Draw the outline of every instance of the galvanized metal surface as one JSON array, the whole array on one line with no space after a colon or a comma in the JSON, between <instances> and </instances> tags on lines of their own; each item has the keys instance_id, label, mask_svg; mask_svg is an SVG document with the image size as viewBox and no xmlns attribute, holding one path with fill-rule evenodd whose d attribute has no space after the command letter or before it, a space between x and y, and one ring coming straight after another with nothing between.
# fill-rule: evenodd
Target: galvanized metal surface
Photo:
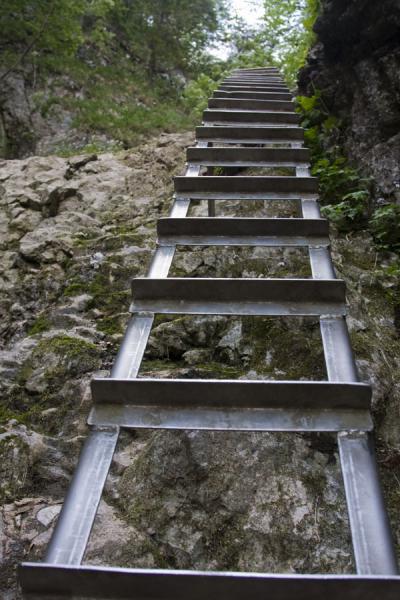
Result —
<instances>
[{"instance_id":1,"label":"galvanized metal surface","mask_svg":"<svg viewBox=\"0 0 400 600\"><path fill-rule=\"evenodd\" d=\"M213 94L213 98L237 98L248 99L271 100L284 100L288 101L292 100L292 96L290 93L282 92L268 92L246 91L240 91L232 92L225 90L216 90Z\"/></svg>"},{"instance_id":2,"label":"galvanized metal surface","mask_svg":"<svg viewBox=\"0 0 400 600\"><path fill-rule=\"evenodd\" d=\"M201 407L233 409L238 408L302 408L306 409L321 408L331 408L366 409L370 408L371 390L369 385L361 383L334 383L322 381L237 380L136 378L132 379L94 378L91 383L92 396L95 403L126 404L149 406L157 406L188 407L192 408Z\"/></svg>"},{"instance_id":3,"label":"galvanized metal surface","mask_svg":"<svg viewBox=\"0 0 400 600\"><path fill-rule=\"evenodd\" d=\"M308 220L291 218L287 219L227 218L195 218L177 219L165 218L158 220L157 226L158 240L158 245L230 245L253 246L315 246L322 247L329 245L327 221L321 219Z\"/></svg>"},{"instance_id":4,"label":"galvanized metal surface","mask_svg":"<svg viewBox=\"0 0 400 600\"><path fill-rule=\"evenodd\" d=\"M192 407L172 407L158 406L152 409L147 406L127 404L101 404L93 406L87 423L101 427L105 423L127 428L203 430L232 431L318 432L339 432L344 430L371 431L373 426L369 410L356 409L271 409L267 408L251 409L246 408L225 410L216 408Z\"/></svg>"},{"instance_id":5,"label":"galvanized metal surface","mask_svg":"<svg viewBox=\"0 0 400 600\"><path fill-rule=\"evenodd\" d=\"M251 141L258 144L271 143L299 141L303 141L304 137L304 130L299 127L256 127L220 126L216 127L210 126L200 126L196 128L196 137L198 140L217 141L233 140L234 144L239 142L248 143Z\"/></svg>"},{"instance_id":6,"label":"galvanized metal surface","mask_svg":"<svg viewBox=\"0 0 400 600\"><path fill-rule=\"evenodd\" d=\"M106 479L118 438L119 431L118 427L109 427L104 430L98 429L89 433L81 453L79 461L79 469L76 469L64 502L64 508L60 515L46 552L45 561L54 564L79 564L82 560Z\"/></svg>"},{"instance_id":7,"label":"galvanized metal surface","mask_svg":"<svg viewBox=\"0 0 400 600\"><path fill-rule=\"evenodd\" d=\"M268 86L258 87L247 85L222 85L215 91L220 92L229 92L235 95L239 92L260 93L278 93L289 94L287 88L280 86Z\"/></svg>"},{"instance_id":8,"label":"galvanized metal surface","mask_svg":"<svg viewBox=\"0 0 400 600\"><path fill-rule=\"evenodd\" d=\"M208 101L208 107L211 109L231 109L248 110L289 112L294 110L294 104L290 101L268 100L235 99L233 98L222 99L224 98L210 98Z\"/></svg>"},{"instance_id":9,"label":"galvanized metal surface","mask_svg":"<svg viewBox=\"0 0 400 600\"><path fill-rule=\"evenodd\" d=\"M390 526L385 507L377 469L373 444L370 434L359 432L346 432L339 433L338 440L343 477L348 504L349 514L357 572L363 574L399 574Z\"/></svg>"},{"instance_id":10,"label":"galvanized metal surface","mask_svg":"<svg viewBox=\"0 0 400 600\"><path fill-rule=\"evenodd\" d=\"M133 301L130 310L134 312L147 312L165 314L226 314L249 315L287 315L300 316L345 315L344 295L345 289L344 282L339 280L289 279L248 279L190 278L169 278L165 279L135 278L132 282Z\"/></svg>"},{"instance_id":11,"label":"galvanized metal surface","mask_svg":"<svg viewBox=\"0 0 400 600\"><path fill-rule=\"evenodd\" d=\"M205 123L210 122L218 123L216 122L250 123L263 124L267 123L272 124L276 123L280 124L284 123L297 124L300 120L298 115L290 112L275 111L245 110L247 109L236 110L214 109L208 109L203 112L203 120Z\"/></svg>"},{"instance_id":12,"label":"galvanized metal surface","mask_svg":"<svg viewBox=\"0 0 400 600\"><path fill-rule=\"evenodd\" d=\"M369 410L371 392L369 386L362 384L330 384L326 382L203 380L111 379L93 379L92 384L92 395L95 403L88 422L98 425L109 423L131 428L147 428L229 430L286 431L339 431L356 427L366 431L372 428Z\"/></svg>"},{"instance_id":13,"label":"galvanized metal surface","mask_svg":"<svg viewBox=\"0 0 400 600\"><path fill-rule=\"evenodd\" d=\"M318 179L311 177L289 177L267 176L235 176L237 177L221 176L183 177L178 176L174 178L175 190L179 196L183 196L188 193L199 192L221 193L225 195L230 193L241 194L255 194L259 196L265 192L278 194L291 192L298 196L305 193L317 195L318 189Z\"/></svg>"},{"instance_id":14,"label":"galvanized metal surface","mask_svg":"<svg viewBox=\"0 0 400 600\"><path fill-rule=\"evenodd\" d=\"M398 600L400 592L400 577L360 577L348 575L286 575L251 573L212 572L150 569L127 569L91 567L87 566L78 569L71 567L58 567L46 564L40 565L25 562L20 569L20 580L27 593L56 594L79 598L86 597L141 600L250 600L322 600Z\"/></svg>"},{"instance_id":15,"label":"galvanized metal surface","mask_svg":"<svg viewBox=\"0 0 400 600\"><path fill-rule=\"evenodd\" d=\"M234 165L244 165L291 166L302 165L306 168L310 159L309 149L300 148L296 149L288 148L263 148L259 147L255 148L227 147L211 147L205 148L189 147L186 152L187 160L192 163L212 166L230 163Z\"/></svg>"}]
</instances>

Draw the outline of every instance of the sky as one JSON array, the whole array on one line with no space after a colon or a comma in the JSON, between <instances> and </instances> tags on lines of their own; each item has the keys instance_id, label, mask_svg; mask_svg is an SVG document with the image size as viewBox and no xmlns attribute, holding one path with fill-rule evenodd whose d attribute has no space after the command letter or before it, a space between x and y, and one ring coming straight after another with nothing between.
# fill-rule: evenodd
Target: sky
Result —
<instances>
[{"instance_id":1,"label":"sky","mask_svg":"<svg viewBox=\"0 0 400 600\"><path fill-rule=\"evenodd\" d=\"M232 11L237 13L237 15L244 19L250 26L256 26L260 21L263 15L263 0L228 0L228 4L232 7Z\"/></svg>"},{"instance_id":2,"label":"sky","mask_svg":"<svg viewBox=\"0 0 400 600\"><path fill-rule=\"evenodd\" d=\"M227 0L227 3L231 8L232 13L240 17L251 27L255 27L260 24L263 16L263 0ZM216 47L210 49L211 53L218 58L223 59L228 58L230 47L227 45L220 44Z\"/></svg>"}]
</instances>

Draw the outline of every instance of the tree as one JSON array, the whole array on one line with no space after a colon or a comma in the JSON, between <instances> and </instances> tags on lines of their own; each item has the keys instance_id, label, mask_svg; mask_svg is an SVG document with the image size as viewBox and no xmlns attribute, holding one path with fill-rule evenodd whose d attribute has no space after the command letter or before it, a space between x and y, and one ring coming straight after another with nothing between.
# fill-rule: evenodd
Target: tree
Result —
<instances>
[{"instance_id":1,"label":"tree","mask_svg":"<svg viewBox=\"0 0 400 600\"><path fill-rule=\"evenodd\" d=\"M81 19L87 3L83 0L8 0L0 4L0 27L2 34L0 40L0 48L1 64L4 70L2 77L21 65L26 58L33 51L40 56L44 54L56 54L60 57L74 54L82 40Z\"/></svg>"},{"instance_id":2,"label":"tree","mask_svg":"<svg viewBox=\"0 0 400 600\"><path fill-rule=\"evenodd\" d=\"M298 71L304 64L308 50L314 39L312 28L319 9L319 0L264 0L264 21L261 27L256 31L248 29L239 21L234 25L231 40L235 49L231 61L232 66L244 67L249 66L264 66L268 64L273 64L282 70L289 84L294 84Z\"/></svg>"},{"instance_id":3,"label":"tree","mask_svg":"<svg viewBox=\"0 0 400 600\"><path fill-rule=\"evenodd\" d=\"M224 8L222 0L193 0L189 2L182 0L120 0L114 14L116 33L118 38L137 61L145 65L151 75L155 75L173 68L186 72L195 70L196 57L202 52L209 42L211 37L216 34Z\"/></svg>"}]
</instances>

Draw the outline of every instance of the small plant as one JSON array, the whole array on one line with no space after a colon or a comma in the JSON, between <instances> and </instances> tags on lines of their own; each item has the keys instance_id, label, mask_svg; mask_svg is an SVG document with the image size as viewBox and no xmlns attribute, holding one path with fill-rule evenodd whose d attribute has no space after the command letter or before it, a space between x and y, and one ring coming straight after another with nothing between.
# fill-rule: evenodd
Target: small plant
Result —
<instances>
[{"instance_id":1,"label":"small plant","mask_svg":"<svg viewBox=\"0 0 400 600\"><path fill-rule=\"evenodd\" d=\"M28 336L32 336L43 332L51 329L51 323L47 317L43 315L39 316L28 330L28 333L27 331Z\"/></svg>"},{"instance_id":2,"label":"small plant","mask_svg":"<svg viewBox=\"0 0 400 600\"><path fill-rule=\"evenodd\" d=\"M186 87L183 94L184 105L193 113L195 117L200 118L203 110L207 107L207 100L212 94L217 85L217 82L206 74L202 74L195 80L190 82Z\"/></svg>"},{"instance_id":3,"label":"small plant","mask_svg":"<svg viewBox=\"0 0 400 600\"><path fill-rule=\"evenodd\" d=\"M319 178L320 194L323 215L330 219L340 231L348 231L359 228L365 224L369 215L370 193L370 179L361 176L358 170L349 165L347 159L341 153L336 143L340 126L338 118L330 114L328 109L324 104L319 90L315 90L315 94L309 97L300 95L297 99L297 111L302 117L302 125L305 129L305 141L311 151L312 163L311 174Z\"/></svg>"},{"instance_id":4,"label":"small plant","mask_svg":"<svg viewBox=\"0 0 400 600\"><path fill-rule=\"evenodd\" d=\"M370 221L370 230L378 247L395 252L400 252L400 206L396 204L388 204L375 210Z\"/></svg>"},{"instance_id":5,"label":"small plant","mask_svg":"<svg viewBox=\"0 0 400 600\"><path fill-rule=\"evenodd\" d=\"M321 210L322 215L327 218L333 223L339 231L349 231L359 228L365 223L367 215L366 206L366 201L370 195L365 196L363 192L354 192L343 197L343 201L336 204L330 204L322 207Z\"/></svg>"}]
</instances>

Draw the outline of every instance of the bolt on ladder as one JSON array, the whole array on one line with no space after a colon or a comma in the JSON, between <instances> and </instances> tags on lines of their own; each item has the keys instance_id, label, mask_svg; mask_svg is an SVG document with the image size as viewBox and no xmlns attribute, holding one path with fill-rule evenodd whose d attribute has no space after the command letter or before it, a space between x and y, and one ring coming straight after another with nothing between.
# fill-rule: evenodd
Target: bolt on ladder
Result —
<instances>
[{"instance_id":1,"label":"bolt on ladder","mask_svg":"<svg viewBox=\"0 0 400 600\"><path fill-rule=\"evenodd\" d=\"M93 408L87 421L91 427L43 563L23 563L18 570L24 598L127 598L141 600L243 600L251 595L254 600L302 600L351 598L397 600L400 596L400 579L374 455L370 409L371 387L359 382L345 320L345 282L336 279L329 251L328 224L319 214L317 181L309 173L309 151L303 147L303 136L288 88L274 67L235 70L214 93L203 116L203 125L196 128L197 145L188 149L186 176L175 178L175 196L170 216L157 221L158 245L147 277L132 280L132 316L109 378L92 380ZM121 428L189 429L298 432L323 431L336 432L347 501L357 575L302 575L107 568L81 564ZM172 380L137 378L155 313L291 316L318 316L329 381ZM177 245L288 246L308 248L312 272L312 279L245 279L167 278ZM216 202L227 199L249 202L253 200L300 200L303 218L214 218ZM295 167L297 176L285 177L210 176L212 167L255 167ZM188 218L189 205L192 199L208 201L209 217Z\"/></svg>"}]
</instances>

